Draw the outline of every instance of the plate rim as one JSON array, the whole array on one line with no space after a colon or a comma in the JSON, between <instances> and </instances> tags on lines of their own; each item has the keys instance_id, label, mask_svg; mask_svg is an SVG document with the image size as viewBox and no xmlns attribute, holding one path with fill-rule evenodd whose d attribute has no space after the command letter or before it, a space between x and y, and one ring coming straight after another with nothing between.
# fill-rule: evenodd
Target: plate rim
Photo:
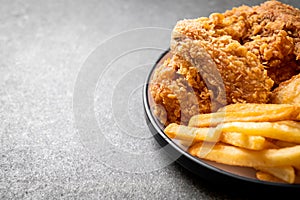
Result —
<instances>
[{"instance_id":1,"label":"plate rim","mask_svg":"<svg viewBox=\"0 0 300 200\"><path fill-rule=\"evenodd\" d=\"M148 73L144 84L142 93L143 97L143 102L144 112L148 127L150 131L156 140L161 146L170 145L170 146L174 152L171 153L166 151L167 154L172 157L176 154L176 156L180 155L181 159L185 160L189 160L197 166L203 168L205 168L221 176L227 177L228 179L232 179L233 182L237 182L239 184L247 184L247 186L261 187L265 188L270 187L273 189L280 189L284 188L295 189L300 189L300 184L296 184L280 183L264 181L248 177L243 176L229 172L206 163L200 159L193 156L187 152L178 145L170 138L163 131L158 124L158 121L151 111L148 93L149 85L152 75L159 62L163 59L166 54L170 52L170 49L166 49L159 57ZM179 163L182 166L187 169L194 174L199 175L199 174L189 169L190 167L181 162L178 162L179 157L174 161ZM201 176L202 178L206 179L205 177Z\"/></svg>"}]
</instances>

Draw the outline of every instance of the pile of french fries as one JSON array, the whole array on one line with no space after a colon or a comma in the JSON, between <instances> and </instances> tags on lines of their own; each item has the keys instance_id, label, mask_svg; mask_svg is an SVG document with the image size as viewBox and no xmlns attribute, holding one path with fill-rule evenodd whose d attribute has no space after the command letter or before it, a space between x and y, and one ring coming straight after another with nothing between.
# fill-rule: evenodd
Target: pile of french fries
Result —
<instances>
[{"instance_id":1,"label":"pile of french fries","mask_svg":"<svg viewBox=\"0 0 300 200\"><path fill-rule=\"evenodd\" d=\"M168 125L164 131L170 138L177 139L188 148L190 154L199 158L234 166L252 167L256 172L256 178L263 181L280 182L285 183L294 184L300 175L300 106L287 104L231 104L220 109L214 113L197 115L192 117L187 126L173 123Z\"/></svg>"}]
</instances>

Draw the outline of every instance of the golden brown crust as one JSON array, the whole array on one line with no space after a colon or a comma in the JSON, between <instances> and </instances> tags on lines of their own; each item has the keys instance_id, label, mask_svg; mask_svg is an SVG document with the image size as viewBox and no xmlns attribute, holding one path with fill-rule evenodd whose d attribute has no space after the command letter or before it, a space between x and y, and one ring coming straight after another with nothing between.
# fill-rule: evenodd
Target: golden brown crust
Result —
<instances>
[{"instance_id":1,"label":"golden brown crust","mask_svg":"<svg viewBox=\"0 0 300 200\"><path fill-rule=\"evenodd\" d=\"M268 1L258 6L242 6L229 10L222 14L214 13L209 16L196 19L179 20L173 30L171 42L171 58L157 69L150 86L150 90L155 102L158 106L153 110L159 119L166 125L173 122L181 124L186 124L192 115L214 111L221 105L236 103L268 103L272 89L300 72L300 35L300 11L294 7L275 1Z\"/></svg>"},{"instance_id":2,"label":"golden brown crust","mask_svg":"<svg viewBox=\"0 0 300 200\"><path fill-rule=\"evenodd\" d=\"M271 103L284 104L295 104L300 105L300 74L293 76L292 78L286 81L281 83L273 92L271 96Z\"/></svg>"},{"instance_id":3,"label":"golden brown crust","mask_svg":"<svg viewBox=\"0 0 300 200\"><path fill-rule=\"evenodd\" d=\"M154 73L149 89L154 101L156 105L153 109L154 113L163 124L173 122L187 124L191 116L201 113L207 113L211 111L210 106L210 93L207 89L201 77L193 67L189 63L178 56L175 55L165 61L163 65L159 66Z\"/></svg>"},{"instance_id":4,"label":"golden brown crust","mask_svg":"<svg viewBox=\"0 0 300 200\"><path fill-rule=\"evenodd\" d=\"M247 33L242 38L240 42L248 49L259 57L261 62L268 71L268 74L277 85L282 82L289 79L293 76L300 72L300 62L298 61L300 58L300 10L289 5L276 1L267 1L259 6L249 7L245 6L233 9L224 13L225 17L234 16L246 16L247 19L248 29Z\"/></svg>"},{"instance_id":5,"label":"golden brown crust","mask_svg":"<svg viewBox=\"0 0 300 200\"><path fill-rule=\"evenodd\" d=\"M216 13L211 14L208 18L202 17L197 19L185 20L179 21L174 29L175 32L181 33L192 39L200 40L210 42L211 38L218 38L224 36L229 36L230 40L236 41L246 48L251 52L257 56L261 64L263 64L269 75L275 83L276 85L290 78L294 75L300 72L300 62L298 61L300 57L300 10L289 5L284 4L277 1L268 1L260 5L252 7L246 6L241 6L225 12L224 14ZM285 71L284 75L279 71Z\"/></svg>"},{"instance_id":6,"label":"golden brown crust","mask_svg":"<svg viewBox=\"0 0 300 200\"><path fill-rule=\"evenodd\" d=\"M194 67L198 69L199 72L208 86L211 85L216 88L216 94L214 94L214 98L218 98L218 95L225 91L225 102L217 99L220 104L243 103L247 102L252 103L266 103L273 85L273 81L267 76L267 72L259 61L256 55L250 52L238 42L226 36L206 38L209 41L185 39L187 38L181 34L177 34L178 29L173 34L173 38L171 47L172 51L184 57L184 59L192 63ZM199 49L204 48L209 56L208 56Z\"/></svg>"}]
</instances>

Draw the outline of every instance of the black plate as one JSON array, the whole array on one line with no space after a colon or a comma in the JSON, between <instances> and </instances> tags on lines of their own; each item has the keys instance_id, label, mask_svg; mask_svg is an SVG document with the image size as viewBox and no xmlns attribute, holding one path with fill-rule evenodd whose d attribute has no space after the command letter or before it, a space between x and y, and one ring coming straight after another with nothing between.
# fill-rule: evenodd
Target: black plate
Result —
<instances>
[{"instance_id":1,"label":"black plate","mask_svg":"<svg viewBox=\"0 0 300 200\"><path fill-rule=\"evenodd\" d=\"M191 155L182 148L174 141L167 136L164 132L162 127L158 120L155 118L150 108L150 103L148 87L151 80L152 75L155 69L164 59L170 50L166 50L159 58L149 73L144 86L143 93L143 100L145 113L145 117L149 128L158 143L166 150L165 152L173 159L182 166L194 174L199 178L204 179L212 183L221 187L225 187L237 191L237 189L242 190L247 189L245 190L251 193L264 192L269 195L274 194L284 194L288 196L292 194L300 192L300 184L289 184L277 183L262 181L239 174L233 173L218 167L214 166L214 164L208 162L197 158Z\"/></svg>"}]
</instances>

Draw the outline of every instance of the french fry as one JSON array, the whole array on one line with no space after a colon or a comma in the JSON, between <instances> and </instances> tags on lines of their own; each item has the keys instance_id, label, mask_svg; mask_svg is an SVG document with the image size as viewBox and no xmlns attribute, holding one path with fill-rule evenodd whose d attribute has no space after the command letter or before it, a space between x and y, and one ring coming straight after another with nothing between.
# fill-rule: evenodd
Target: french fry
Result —
<instances>
[{"instance_id":1,"label":"french fry","mask_svg":"<svg viewBox=\"0 0 300 200\"><path fill-rule=\"evenodd\" d=\"M275 177L280 179L288 183L294 183L295 181L296 176L294 168L291 166L282 166L278 167L255 167L255 169L263 172L268 173L274 176Z\"/></svg>"},{"instance_id":2,"label":"french fry","mask_svg":"<svg viewBox=\"0 0 300 200\"><path fill-rule=\"evenodd\" d=\"M292 127L298 129L300 129L300 122L292 121L282 121L278 122L278 123Z\"/></svg>"},{"instance_id":3,"label":"french fry","mask_svg":"<svg viewBox=\"0 0 300 200\"><path fill-rule=\"evenodd\" d=\"M249 149L256 150L260 150L270 148L271 144L262 136L252 136L236 132L221 133L220 130L213 128L200 128L190 127L173 123L167 126L164 131L170 138L172 138L186 141L190 143L195 142L200 142L204 141L209 142L217 142L221 141L221 142Z\"/></svg>"},{"instance_id":4,"label":"french fry","mask_svg":"<svg viewBox=\"0 0 300 200\"><path fill-rule=\"evenodd\" d=\"M234 104L230 104L223 107L218 110L217 112L225 112L223 111L230 112L261 112L259 111L270 112L275 111L276 113L279 112L283 111L286 109L290 109L292 108L295 112L299 114L299 105L285 104L265 104L247 103L238 103Z\"/></svg>"},{"instance_id":5,"label":"french fry","mask_svg":"<svg viewBox=\"0 0 300 200\"><path fill-rule=\"evenodd\" d=\"M207 154L203 154L202 143L196 143L187 150L190 154L199 158L217 162L219 163L237 166L254 167L265 167L288 166L300 166L300 145L297 146L278 149L269 149L257 151L245 149L237 147L219 143L216 144L207 151Z\"/></svg>"},{"instance_id":6,"label":"french fry","mask_svg":"<svg viewBox=\"0 0 300 200\"><path fill-rule=\"evenodd\" d=\"M284 181L268 173L261 171L257 171L256 173L256 177L258 180L272 182L281 183L285 183Z\"/></svg>"},{"instance_id":7,"label":"french fry","mask_svg":"<svg viewBox=\"0 0 300 200\"><path fill-rule=\"evenodd\" d=\"M220 131L216 131L216 129L214 128L198 128L190 127L182 125L179 125L175 123L172 123L167 126L164 131L168 136L169 137L175 139L190 141L202 141L215 142L219 141L220 135Z\"/></svg>"},{"instance_id":8,"label":"french fry","mask_svg":"<svg viewBox=\"0 0 300 200\"><path fill-rule=\"evenodd\" d=\"M201 114L193 116L189 121L189 126L198 127L203 127L216 126L219 124L229 122L270 122L286 120L296 120L300 112L300 107L295 105L283 104L253 104L247 103L249 104L232 104L221 108L218 112L206 114Z\"/></svg>"},{"instance_id":9,"label":"french fry","mask_svg":"<svg viewBox=\"0 0 300 200\"><path fill-rule=\"evenodd\" d=\"M220 109L215 113L196 115L191 118L188 126L173 124L168 125L165 129L165 133L171 138L177 139L192 156L220 163L234 166L251 167L257 170L256 175L257 179L267 181L294 184L300 183L300 105L278 104L231 104Z\"/></svg>"},{"instance_id":10,"label":"french fry","mask_svg":"<svg viewBox=\"0 0 300 200\"><path fill-rule=\"evenodd\" d=\"M186 147L189 147L195 144L197 142L183 140L178 141L180 142L180 144Z\"/></svg>"},{"instance_id":11,"label":"french fry","mask_svg":"<svg viewBox=\"0 0 300 200\"><path fill-rule=\"evenodd\" d=\"M271 145L264 137L258 136L251 136L236 132L229 132L227 133L222 133L221 136L220 141L224 143L230 144L235 146L244 148L249 149L256 150L260 150L269 148Z\"/></svg>"},{"instance_id":12,"label":"french fry","mask_svg":"<svg viewBox=\"0 0 300 200\"><path fill-rule=\"evenodd\" d=\"M254 135L261 136L274 139L297 143L300 143L300 128L299 122L289 121L285 121L283 122L232 122L221 124L220 123L219 128L224 132L238 132L243 133L249 135Z\"/></svg>"}]
</instances>

